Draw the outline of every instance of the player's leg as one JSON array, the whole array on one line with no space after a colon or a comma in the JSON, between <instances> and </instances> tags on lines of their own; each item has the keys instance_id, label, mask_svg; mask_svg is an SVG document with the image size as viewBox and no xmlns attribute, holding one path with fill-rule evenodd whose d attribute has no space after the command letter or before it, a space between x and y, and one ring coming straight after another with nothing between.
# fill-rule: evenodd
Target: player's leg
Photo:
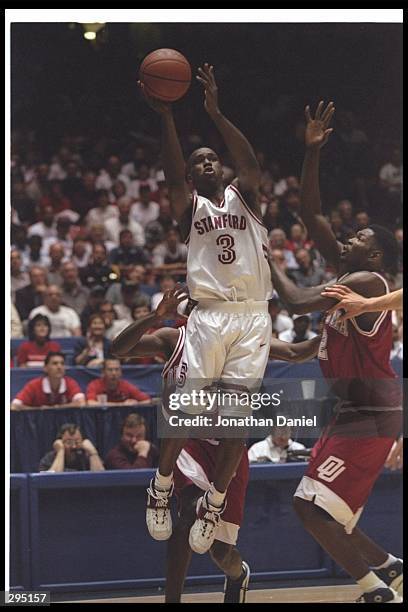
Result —
<instances>
[{"instance_id":1,"label":"player's leg","mask_svg":"<svg viewBox=\"0 0 408 612\"><path fill-rule=\"evenodd\" d=\"M197 500L202 494L202 490L194 485L190 485L182 490L179 497L180 509L180 514L179 519L168 542L165 597L165 603L179 603L183 589L185 578L191 559L192 551L189 545L189 533L191 526L194 522L196 514L196 506Z\"/></svg>"},{"instance_id":2,"label":"player's leg","mask_svg":"<svg viewBox=\"0 0 408 612\"><path fill-rule=\"evenodd\" d=\"M224 587L224 603L245 603L248 587L250 575L250 570L248 564L244 562L238 549L233 545L217 540L215 540L209 551L213 561L223 572L226 577Z\"/></svg>"}]
</instances>

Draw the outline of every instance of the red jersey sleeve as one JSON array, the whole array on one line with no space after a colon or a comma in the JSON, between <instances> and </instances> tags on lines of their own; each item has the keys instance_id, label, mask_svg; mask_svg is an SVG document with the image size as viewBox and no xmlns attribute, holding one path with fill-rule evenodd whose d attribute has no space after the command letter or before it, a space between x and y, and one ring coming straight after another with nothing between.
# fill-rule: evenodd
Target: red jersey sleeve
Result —
<instances>
[{"instance_id":1,"label":"red jersey sleeve","mask_svg":"<svg viewBox=\"0 0 408 612\"><path fill-rule=\"evenodd\" d=\"M122 381L123 385L123 389L129 396L129 397L138 401L149 400L151 399L149 395L143 392L137 387L131 384L126 381Z\"/></svg>"},{"instance_id":2,"label":"red jersey sleeve","mask_svg":"<svg viewBox=\"0 0 408 612\"><path fill-rule=\"evenodd\" d=\"M65 377L65 378L67 389L68 401L71 402L76 394L83 394L83 392L77 382L73 379L69 377Z\"/></svg>"},{"instance_id":3,"label":"red jersey sleeve","mask_svg":"<svg viewBox=\"0 0 408 612\"><path fill-rule=\"evenodd\" d=\"M23 342L19 347L17 353L17 365L20 366L26 363L27 361L28 346L29 346L27 342Z\"/></svg>"},{"instance_id":4,"label":"red jersey sleeve","mask_svg":"<svg viewBox=\"0 0 408 612\"><path fill-rule=\"evenodd\" d=\"M97 400L97 395L98 395L104 391L101 388L101 382L98 378L88 384L86 391L86 399L89 400Z\"/></svg>"},{"instance_id":5,"label":"red jersey sleeve","mask_svg":"<svg viewBox=\"0 0 408 612\"><path fill-rule=\"evenodd\" d=\"M37 378L30 381L25 385L21 391L17 394L15 399L20 400L24 405L29 406L36 406L36 390L38 387L38 381L42 380Z\"/></svg>"}]
</instances>

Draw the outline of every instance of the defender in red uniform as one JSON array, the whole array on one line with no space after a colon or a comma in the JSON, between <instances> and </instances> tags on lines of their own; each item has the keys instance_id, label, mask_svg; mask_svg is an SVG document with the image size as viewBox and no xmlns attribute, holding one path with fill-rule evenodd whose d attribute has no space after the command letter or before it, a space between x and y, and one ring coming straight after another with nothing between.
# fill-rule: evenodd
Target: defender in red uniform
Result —
<instances>
[{"instance_id":1,"label":"defender in red uniform","mask_svg":"<svg viewBox=\"0 0 408 612\"><path fill-rule=\"evenodd\" d=\"M179 520L168 542L165 603L180 602L185 578L191 558L192 551L189 545L189 531L196 518L196 508L198 500L214 480L219 441L212 439L190 439L185 441L174 470L174 489L178 499ZM207 513L211 521L217 521L218 526L215 539L209 550L212 560L226 575L224 590L224 603L244 603L249 580L250 570L235 546L243 518L245 497L249 475L248 456L246 448L226 493L226 506L221 516L216 513ZM151 326L157 327L160 321L171 318L180 302L187 298L184 292L178 285L175 289L166 292L162 301L154 312L130 325L113 342L111 351L119 357L166 355L167 359L162 374L164 384L163 397L167 396L176 381L185 340L185 328L161 328L150 334L145 333ZM316 356L320 337L311 340L295 344L272 339L271 352L275 358L290 361L303 361ZM162 521L162 512L154 496L154 489L149 486L149 503L155 510L154 515L158 530ZM162 407L165 419L169 413L165 400Z\"/></svg>"},{"instance_id":2,"label":"defender in red uniform","mask_svg":"<svg viewBox=\"0 0 408 612\"><path fill-rule=\"evenodd\" d=\"M346 321L339 321L342 312L327 314L318 355L323 374L329 379L334 379L332 388L339 397L337 414L315 446L308 469L295 494L294 506L305 527L331 556L360 584L363 593L358 602L371 603L401 602L402 586L402 562L380 548L355 526L371 490L402 427L402 402L400 385L390 364L391 334L391 312L365 313ZM383 273L390 271L397 260L397 244L391 232L377 225L360 231L344 245L337 242L326 219L321 214L319 187L319 150L326 142L332 130L328 127L335 108L331 102L323 112L323 102L319 103L314 120L306 107L306 153L302 171L301 192L301 215L311 237L326 260L339 274L337 281L366 297L377 297L390 292ZM304 289L296 287L271 260L272 281L281 298L294 313L303 313L331 308L336 301L321 295L324 286Z\"/></svg>"}]
</instances>

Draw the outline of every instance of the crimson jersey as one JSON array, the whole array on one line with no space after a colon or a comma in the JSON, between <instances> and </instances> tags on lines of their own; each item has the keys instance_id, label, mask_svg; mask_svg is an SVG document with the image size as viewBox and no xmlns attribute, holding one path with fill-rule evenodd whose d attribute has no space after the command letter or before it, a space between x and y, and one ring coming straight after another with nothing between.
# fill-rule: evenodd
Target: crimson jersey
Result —
<instances>
[{"instance_id":1,"label":"crimson jersey","mask_svg":"<svg viewBox=\"0 0 408 612\"><path fill-rule=\"evenodd\" d=\"M378 388L392 389L394 395L398 386L391 381L397 381L397 375L390 364L390 353L392 345L392 328L391 311L381 313L370 331L365 331L360 328L355 318L340 322L340 310L326 316L318 356L323 375L329 379L359 379L369 381L379 381ZM388 294L389 290L386 280L379 274L373 273L383 281ZM347 275L343 275L337 282L341 282ZM392 386L384 384L387 379Z\"/></svg>"}]
</instances>

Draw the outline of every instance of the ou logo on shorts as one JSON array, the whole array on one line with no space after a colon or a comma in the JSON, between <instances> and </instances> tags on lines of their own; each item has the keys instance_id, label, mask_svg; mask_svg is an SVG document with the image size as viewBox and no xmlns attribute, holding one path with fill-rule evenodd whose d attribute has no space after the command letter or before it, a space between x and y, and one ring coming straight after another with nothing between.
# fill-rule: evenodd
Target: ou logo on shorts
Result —
<instances>
[{"instance_id":1,"label":"ou logo on shorts","mask_svg":"<svg viewBox=\"0 0 408 612\"><path fill-rule=\"evenodd\" d=\"M344 465L345 462L343 460L331 455L317 468L318 476L321 480L328 482L334 481L346 468Z\"/></svg>"}]
</instances>

